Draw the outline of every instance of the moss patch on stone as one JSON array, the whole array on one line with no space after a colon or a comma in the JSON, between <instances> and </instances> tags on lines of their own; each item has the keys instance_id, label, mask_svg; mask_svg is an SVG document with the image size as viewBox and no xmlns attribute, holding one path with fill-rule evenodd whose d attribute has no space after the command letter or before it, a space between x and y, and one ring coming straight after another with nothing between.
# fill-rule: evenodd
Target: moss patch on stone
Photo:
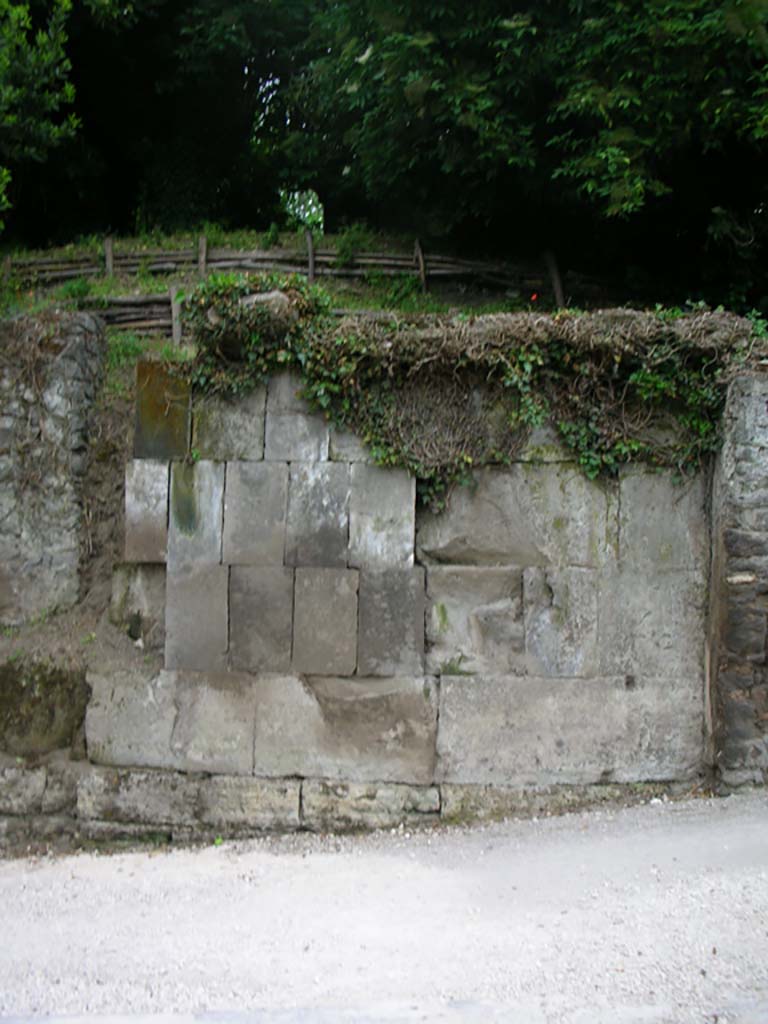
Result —
<instances>
[{"instance_id":1,"label":"moss patch on stone","mask_svg":"<svg viewBox=\"0 0 768 1024\"><path fill-rule=\"evenodd\" d=\"M37 757L58 749L71 747L83 725L90 689L86 682L84 668L62 667L49 660L22 657L9 659L0 665L0 751L20 757Z\"/></svg>"}]
</instances>

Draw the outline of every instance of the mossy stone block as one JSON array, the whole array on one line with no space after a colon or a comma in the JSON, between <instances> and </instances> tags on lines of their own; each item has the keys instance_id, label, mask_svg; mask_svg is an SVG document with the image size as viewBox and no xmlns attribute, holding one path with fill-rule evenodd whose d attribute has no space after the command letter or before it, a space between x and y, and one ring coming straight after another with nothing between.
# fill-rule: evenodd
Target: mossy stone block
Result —
<instances>
[{"instance_id":1,"label":"mossy stone block","mask_svg":"<svg viewBox=\"0 0 768 1024\"><path fill-rule=\"evenodd\" d=\"M160 362L142 361L137 364L135 429L134 438L134 457L140 459L154 459L163 460L183 457L187 454L190 434L191 402L189 385Z\"/></svg>"}]
</instances>

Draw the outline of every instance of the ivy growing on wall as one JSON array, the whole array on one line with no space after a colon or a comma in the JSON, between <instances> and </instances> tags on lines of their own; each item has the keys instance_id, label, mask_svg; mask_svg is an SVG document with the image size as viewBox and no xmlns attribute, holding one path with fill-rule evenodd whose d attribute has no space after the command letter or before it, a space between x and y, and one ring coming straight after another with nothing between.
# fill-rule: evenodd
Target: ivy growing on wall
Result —
<instances>
[{"instance_id":1,"label":"ivy growing on wall","mask_svg":"<svg viewBox=\"0 0 768 1024\"><path fill-rule=\"evenodd\" d=\"M422 501L439 508L453 484L469 480L475 467L512 462L533 431L549 423L560 443L590 478L616 473L621 465L634 462L686 472L696 469L720 443L720 420L729 379L764 351L764 338L750 321L725 312L640 311L620 309L593 312L525 313L478 316L332 316L325 293L298 278L228 276L211 277L186 300L186 315L198 354L184 369L195 388L212 393L240 395L279 369L296 368L302 373L305 398L333 422L360 435L379 464L405 467L416 476Z\"/></svg>"}]
</instances>

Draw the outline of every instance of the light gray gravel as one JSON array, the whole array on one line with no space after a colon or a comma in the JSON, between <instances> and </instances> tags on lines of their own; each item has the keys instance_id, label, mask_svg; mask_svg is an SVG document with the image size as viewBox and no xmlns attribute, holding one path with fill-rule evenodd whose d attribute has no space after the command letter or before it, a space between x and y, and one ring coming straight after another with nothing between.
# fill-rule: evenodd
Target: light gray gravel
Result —
<instances>
[{"instance_id":1,"label":"light gray gravel","mask_svg":"<svg viewBox=\"0 0 768 1024\"><path fill-rule=\"evenodd\" d=\"M765 1024L768 1020L768 796L763 792L724 799L667 803L474 828L347 838L298 836L171 852L73 856L0 862L0 1016L20 1021L51 1013L72 1024L83 1018L118 1021L111 1013L163 1024L233 1021L243 1024L370 1024L374 1022L519 1022L523 1024Z\"/></svg>"}]
</instances>

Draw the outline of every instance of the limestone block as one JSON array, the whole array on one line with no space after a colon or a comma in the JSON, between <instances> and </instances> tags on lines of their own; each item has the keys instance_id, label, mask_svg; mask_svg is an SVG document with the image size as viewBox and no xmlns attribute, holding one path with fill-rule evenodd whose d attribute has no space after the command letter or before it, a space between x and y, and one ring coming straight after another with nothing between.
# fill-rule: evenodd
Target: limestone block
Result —
<instances>
[{"instance_id":1,"label":"limestone block","mask_svg":"<svg viewBox=\"0 0 768 1024\"><path fill-rule=\"evenodd\" d=\"M228 564L245 565L283 566L286 528L289 471L287 464L270 463L232 462L227 465L224 508L223 561Z\"/></svg>"},{"instance_id":2,"label":"limestone block","mask_svg":"<svg viewBox=\"0 0 768 1024\"><path fill-rule=\"evenodd\" d=\"M424 568L416 567L411 569L365 570L360 571L359 607L358 673L365 676L421 675L424 670L424 637L425 591Z\"/></svg>"},{"instance_id":3,"label":"limestone block","mask_svg":"<svg viewBox=\"0 0 768 1024\"><path fill-rule=\"evenodd\" d=\"M354 567L378 569L400 567L413 566L415 530L415 479L404 470L385 468L358 462L351 465L351 490L349 510L349 564Z\"/></svg>"},{"instance_id":4,"label":"limestone block","mask_svg":"<svg viewBox=\"0 0 768 1024\"><path fill-rule=\"evenodd\" d=\"M283 371L272 376L268 382L268 394L267 411L272 414L301 413L310 413L308 403L299 394L303 387L303 380L300 373L293 371Z\"/></svg>"},{"instance_id":5,"label":"limestone block","mask_svg":"<svg viewBox=\"0 0 768 1024\"><path fill-rule=\"evenodd\" d=\"M20 767L0 767L0 814L17 815L28 815L40 813L46 784L46 768L31 769Z\"/></svg>"},{"instance_id":6,"label":"limestone block","mask_svg":"<svg viewBox=\"0 0 768 1024\"><path fill-rule=\"evenodd\" d=\"M346 567L349 524L349 501L350 493L349 466L341 464L294 463L290 468L290 476L285 561L288 566Z\"/></svg>"},{"instance_id":7,"label":"limestone block","mask_svg":"<svg viewBox=\"0 0 768 1024\"><path fill-rule=\"evenodd\" d=\"M222 554L223 504L225 463L202 461L197 463L173 463L171 470L170 507L168 545L168 566L175 570L194 568L221 564Z\"/></svg>"},{"instance_id":8,"label":"limestone block","mask_svg":"<svg viewBox=\"0 0 768 1024\"><path fill-rule=\"evenodd\" d=\"M174 674L166 672L151 675L137 670L121 670L105 674L90 671L86 679L93 691L86 711L85 728L88 756L93 763L121 767L165 768L172 769L180 767L179 760L171 749L170 741L176 716L175 694L176 688Z\"/></svg>"},{"instance_id":9,"label":"limestone block","mask_svg":"<svg viewBox=\"0 0 768 1024\"><path fill-rule=\"evenodd\" d=\"M284 413L273 413L268 411L266 418L265 447L265 459L273 461L301 461L310 462L327 460L329 451L329 427L321 415L296 412Z\"/></svg>"},{"instance_id":10,"label":"limestone block","mask_svg":"<svg viewBox=\"0 0 768 1024\"><path fill-rule=\"evenodd\" d=\"M537 463L573 462L573 455L565 448L555 427L549 423L533 428L519 452L515 456L515 461Z\"/></svg>"},{"instance_id":11,"label":"limestone block","mask_svg":"<svg viewBox=\"0 0 768 1024\"><path fill-rule=\"evenodd\" d=\"M421 511L417 523L417 550L421 561L474 565L570 565L582 567L600 567L615 560L617 539L617 503L609 487L589 481L578 467L560 464L516 464L504 470L489 469L478 473L475 488L460 487L452 493L449 509L439 514Z\"/></svg>"},{"instance_id":12,"label":"limestone block","mask_svg":"<svg viewBox=\"0 0 768 1024\"><path fill-rule=\"evenodd\" d=\"M661 680L634 678L628 687L626 678L558 679L505 676L443 677L441 681L438 744L438 781L450 783L540 787L555 784L581 785L602 782L631 782L690 778L700 769L703 757L703 691L680 685L674 676Z\"/></svg>"},{"instance_id":13,"label":"limestone block","mask_svg":"<svg viewBox=\"0 0 768 1024\"><path fill-rule=\"evenodd\" d=\"M232 666L236 669L253 672L286 672L290 670L293 626L293 570L275 566L232 566L230 580L230 649Z\"/></svg>"},{"instance_id":14,"label":"limestone block","mask_svg":"<svg viewBox=\"0 0 768 1024\"><path fill-rule=\"evenodd\" d=\"M175 674L177 716L175 720L170 745L181 769L190 772L206 772L220 774L248 775L252 773L255 695L251 677L234 673L181 672Z\"/></svg>"},{"instance_id":15,"label":"limestone block","mask_svg":"<svg viewBox=\"0 0 768 1024\"><path fill-rule=\"evenodd\" d=\"M126 627L134 640L141 637L147 649L163 649L165 642L166 569L165 564L131 564L115 565L112 576L112 588L109 618L114 625Z\"/></svg>"},{"instance_id":16,"label":"limestone block","mask_svg":"<svg viewBox=\"0 0 768 1024\"><path fill-rule=\"evenodd\" d=\"M134 439L134 457L163 460L182 458L187 454L190 428L190 390L188 384L161 363L157 362L142 361L137 364L136 391L136 409Z\"/></svg>"},{"instance_id":17,"label":"limestone block","mask_svg":"<svg viewBox=\"0 0 768 1024\"><path fill-rule=\"evenodd\" d=\"M200 787L200 823L219 829L242 831L279 830L294 830L299 828L300 781L296 780L275 780L249 779L241 777L216 776L202 781Z\"/></svg>"},{"instance_id":18,"label":"limestone block","mask_svg":"<svg viewBox=\"0 0 768 1024\"><path fill-rule=\"evenodd\" d=\"M432 673L523 671L524 665L524 641L522 599L522 571L516 568L458 567L429 566L427 573L427 589L428 607L426 628L428 645L427 670Z\"/></svg>"},{"instance_id":19,"label":"limestone block","mask_svg":"<svg viewBox=\"0 0 768 1024\"><path fill-rule=\"evenodd\" d=\"M261 385L248 394L234 400L209 397L195 401L193 408L193 422L192 447L202 459L227 461L234 460L261 460L264 456L264 431L266 396L266 389Z\"/></svg>"},{"instance_id":20,"label":"limestone block","mask_svg":"<svg viewBox=\"0 0 768 1024\"><path fill-rule=\"evenodd\" d=\"M262 676L254 683L257 695L254 773L261 776L290 776L317 777L351 782L356 781L400 782L429 785L433 780L437 718L437 689L434 680L422 678L379 679L309 678Z\"/></svg>"},{"instance_id":21,"label":"limestone block","mask_svg":"<svg viewBox=\"0 0 768 1024\"><path fill-rule=\"evenodd\" d=\"M370 450L360 438L354 433L332 425L330 431L329 457L333 461L354 463L355 462L372 462Z\"/></svg>"},{"instance_id":22,"label":"limestone block","mask_svg":"<svg viewBox=\"0 0 768 1024\"><path fill-rule=\"evenodd\" d=\"M182 669L216 670L226 668L228 645L228 586L229 572L226 566L212 565L178 572L170 571L167 579L165 665L169 669Z\"/></svg>"},{"instance_id":23,"label":"limestone block","mask_svg":"<svg viewBox=\"0 0 768 1024\"><path fill-rule=\"evenodd\" d=\"M319 675L353 675L357 660L358 593L358 574L355 570L307 569L298 568L295 575L293 651L292 659L294 671Z\"/></svg>"},{"instance_id":24,"label":"limestone block","mask_svg":"<svg viewBox=\"0 0 768 1024\"><path fill-rule=\"evenodd\" d=\"M51 763L46 766L46 785L42 801L42 813L46 815L65 814L72 814L76 811L77 791L79 780L92 769L87 761L60 761Z\"/></svg>"},{"instance_id":25,"label":"limestone block","mask_svg":"<svg viewBox=\"0 0 768 1024\"><path fill-rule=\"evenodd\" d=\"M160 563L166 560L168 511L169 463L143 459L127 462L125 474L125 559L130 562Z\"/></svg>"},{"instance_id":26,"label":"limestone block","mask_svg":"<svg viewBox=\"0 0 768 1024\"><path fill-rule=\"evenodd\" d=\"M600 648L599 673L603 675L621 674L677 678L679 686L684 684L698 689L702 685L707 596L706 584L699 574L686 572L669 573L647 576L633 569L606 574L601 581L598 628Z\"/></svg>"},{"instance_id":27,"label":"limestone block","mask_svg":"<svg viewBox=\"0 0 768 1024\"><path fill-rule=\"evenodd\" d=\"M621 565L658 573L681 569L706 571L709 543L709 529L705 503L705 482L702 474L683 483L675 483L671 473L650 473L637 470L625 470L620 479L620 532L619 554Z\"/></svg>"},{"instance_id":28,"label":"limestone block","mask_svg":"<svg viewBox=\"0 0 768 1024\"><path fill-rule=\"evenodd\" d=\"M335 783L318 780L305 780L302 785L302 825L312 831L327 831L389 828L402 824L410 827L438 822L440 809L440 793L436 787L419 787L388 783Z\"/></svg>"},{"instance_id":29,"label":"limestone block","mask_svg":"<svg viewBox=\"0 0 768 1024\"><path fill-rule=\"evenodd\" d=\"M199 785L198 781L178 773L111 769L95 769L78 780L77 807L78 818L84 822L95 819L110 822L136 823L155 826L166 825L195 825Z\"/></svg>"},{"instance_id":30,"label":"limestone block","mask_svg":"<svg viewBox=\"0 0 768 1024\"><path fill-rule=\"evenodd\" d=\"M523 572L525 639L527 659L531 672L536 675L575 677L596 674L598 661L598 589L600 573L589 569L560 568L556 569L530 568Z\"/></svg>"}]
</instances>

